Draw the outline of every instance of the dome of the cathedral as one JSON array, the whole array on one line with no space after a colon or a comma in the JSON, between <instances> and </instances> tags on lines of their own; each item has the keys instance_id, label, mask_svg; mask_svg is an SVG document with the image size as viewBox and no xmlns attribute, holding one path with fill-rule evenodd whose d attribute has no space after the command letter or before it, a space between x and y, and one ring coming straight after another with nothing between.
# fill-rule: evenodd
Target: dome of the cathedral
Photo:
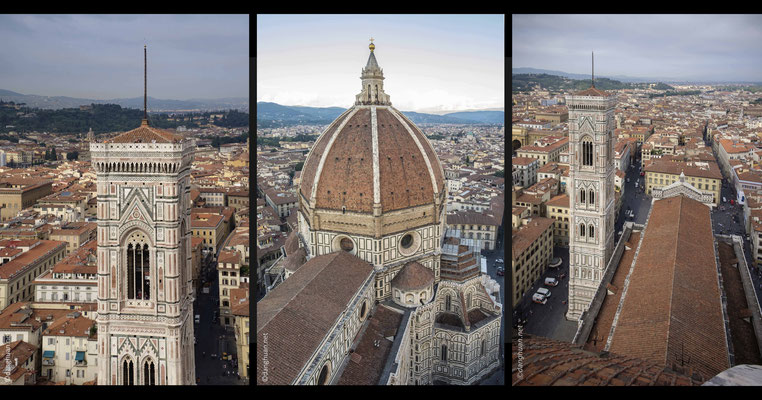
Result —
<instances>
[{"instance_id":1,"label":"dome of the cathedral","mask_svg":"<svg viewBox=\"0 0 762 400\"><path fill-rule=\"evenodd\" d=\"M340 210L368 213L372 212L374 202L379 201L383 212L432 203L444 192L444 178L441 165L429 141L417 127L398 111L390 106L377 106L373 111L370 106L359 105L350 109L333 122L316 142L304 165L300 190L306 200L314 198L314 208Z\"/></svg>"},{"instance_id":2,"label":"dome of the cathedral","mask_svg":"<svg viewBox=\"0 0 762 400\"><path fill-rule=\"evenodd\" d=\"M350 212L371 213L375 204L384 212L435 203L435 198L441 198L445 192L445 183L443 170L432 146L421 130L398 110L391 106L388 95L384 93L381 74L372 52L368 63L363 71L363 90L357 97L357 103L341 115L320 135L305 161L299 191L314 209L326 209Z\"/></svg>"}]
</instances>

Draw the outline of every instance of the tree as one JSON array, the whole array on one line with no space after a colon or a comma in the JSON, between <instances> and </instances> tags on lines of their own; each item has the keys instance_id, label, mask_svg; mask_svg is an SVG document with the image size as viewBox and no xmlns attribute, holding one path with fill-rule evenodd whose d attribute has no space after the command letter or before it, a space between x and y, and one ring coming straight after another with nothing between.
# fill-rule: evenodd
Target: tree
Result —
<instances>
[{"instance_id":1,"label":"tree","mask_svg":"<svg viewBox=\"0 0 762 400\"><path fill-rule=\"evenodd\" d=\"M53 147L50 156L52 158L49 158L53 161L57 160L57 156L56 152L55 147Z\"/></svg>"},{"instance_id":2,"label":"tree","mask_svg":"<svg viewBox=\"0 0 762 400\"><path fill-rule=\"evenodd\" d=\"M79 159L78 158L78 151L74 151L72 152L68 152L66 156L67 160L71 161Z\"/></svg>"},{"instance_id":3,"label":"tree","mask_svg":"<svg viewBox=\"0 0 762 400\"><path fill-rule=\"evenodd\" d=\"M503 178L504 176L504 170L502 170L495 172L493 175L493 176Z\"/></svg>"}]
</instances>

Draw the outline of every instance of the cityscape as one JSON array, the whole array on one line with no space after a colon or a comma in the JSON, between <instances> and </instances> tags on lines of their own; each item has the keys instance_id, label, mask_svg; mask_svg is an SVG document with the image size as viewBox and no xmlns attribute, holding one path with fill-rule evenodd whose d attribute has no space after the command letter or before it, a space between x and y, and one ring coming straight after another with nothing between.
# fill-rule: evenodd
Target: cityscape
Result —
<instances>
[{"instance_id":1,"label":"cityscape","mask_svg":"<svg viewBox=\"0 0 762 400\"><path fill-rule=\"evenodd\" d=\"M729 386L762 384L762 316L759 299L762 294L762 143L762 74L752 67L761 56L746 51L762 39L762 16L756 15L512 15L512 135L510 148L512 173L511 330L511 386Z\"/></svg>"},{"instance_id":2,"label":"cityscape","mask_svg":"<svg viewBox=\"0 0 762 400\"><path fill-rule=\"evenodd\" d=\"M505 350L504 226L505 185L504 88L504 15L393 15L257 15L257 213L256 362L256 385L503 385ZM452 24L460 26L458 32L447 31Z\"/></svg>"},{"instance_id":3,"label":"cityscape","mask_svg":"<svg viewBox=\"0 0 762 400\"><path fill-rule=\"evenodd\" d=\"M2 66L0 70L0 339L0 386L97 385L249 385L249 265L250 255L248 66L249 24L248 15L0 15ZM225 66L225 77L215 77L214 62Z\"/></svg>"}]
</instances>

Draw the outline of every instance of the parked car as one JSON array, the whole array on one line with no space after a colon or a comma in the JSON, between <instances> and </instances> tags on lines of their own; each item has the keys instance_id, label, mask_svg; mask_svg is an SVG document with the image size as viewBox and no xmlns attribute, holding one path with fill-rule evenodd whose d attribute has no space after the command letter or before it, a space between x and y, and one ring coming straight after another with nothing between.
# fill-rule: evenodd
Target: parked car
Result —
<instances>
[{"instance_id":1,"label":"parked car","mask_svg":"<svg viewBox=\"0 0 762 400\"><path fill-rule=\"evenodd\" d=\"M504 262L502 258L497 258L495 261L496 264L503 264Z\"/></svg>"},{"instance_id":2,"label":"parked car","mask_svg":"<svg viewBox=\"0 0 762 400\"><path fill-rule=\"evenodd\" d=\"M504 276L504 268L502 267L498 267L496 271L496 274L499 276Z\"/></svg>"},{"instance_id":3,"label":"parked car","mask_svg":"<svg viewBox=\"0 0 762 400\"><path fill-rule=\"evenodd\" d=\"M200 316L201 315L197 314L195 316L195 323L198 323L196 324L200 323Z\"/></svg>"},{"instance_id":4,"label":"parked car","mask_svg":"<svg viewBox=\"0 0 762 400\"><path fill-rule=\"evenodd\" d=\"M558 284L558 282L556 278L550 277L546 277L544 283L547 286L557 286Z\"/></svg>"},{"instance_id":5,"label":"parked car","mask_svg":"<svg viewBox=\"0 0 762 400\"><path fill-rule=\"evenodd\" d=\"M533 302L540 304L546 304L547 300L547 299L545 296L538 293L535 293L532 298Z\"/></svg>"},{"instance_id":6,"label":"parked car","mask_svg":"<svg viewBox=\"0 0 762 400\"><path fill-rule=\"evenodd\" d=\"M641 171L640 174L640 176L644 176L645 175L644 172Z\"/></svg>"},{"instance_id":7,"label":"parked car","mask_svg":"<svg viewBox=\"0 0 762 400\"><path fill-rule=\"evenodd\" d=\"M551 296L551 292L548 289L544 288L539 288L537 291L537 293L542 295L546 297L550 297Z\"/></svg>"}]
</instances>

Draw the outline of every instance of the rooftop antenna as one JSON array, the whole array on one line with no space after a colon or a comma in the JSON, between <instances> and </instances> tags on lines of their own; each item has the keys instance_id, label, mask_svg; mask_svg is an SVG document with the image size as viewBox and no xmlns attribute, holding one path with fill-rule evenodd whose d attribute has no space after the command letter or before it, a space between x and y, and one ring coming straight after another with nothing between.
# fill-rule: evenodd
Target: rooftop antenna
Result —
<instances>
[{"instance_id":1,"label":"rooftop antenna","mask_svg":"<svg viewBox=\"0 0 762 400\"><path fill-rule=\"evenodd\" d=\"M148 124L147 113L147 47L144 43L144 121L146 125Z\"/></svg>"},{"instance_id":2,"label":"rooftop antenna","mask_svg":"<svg viewBox=\"0 0 762 400\"><path fill-rule=\"evenodd\" d=\"M594 84L594 52L592 52L592 85L593 89L595 87Z\"/></svg>"}]
</instances>

